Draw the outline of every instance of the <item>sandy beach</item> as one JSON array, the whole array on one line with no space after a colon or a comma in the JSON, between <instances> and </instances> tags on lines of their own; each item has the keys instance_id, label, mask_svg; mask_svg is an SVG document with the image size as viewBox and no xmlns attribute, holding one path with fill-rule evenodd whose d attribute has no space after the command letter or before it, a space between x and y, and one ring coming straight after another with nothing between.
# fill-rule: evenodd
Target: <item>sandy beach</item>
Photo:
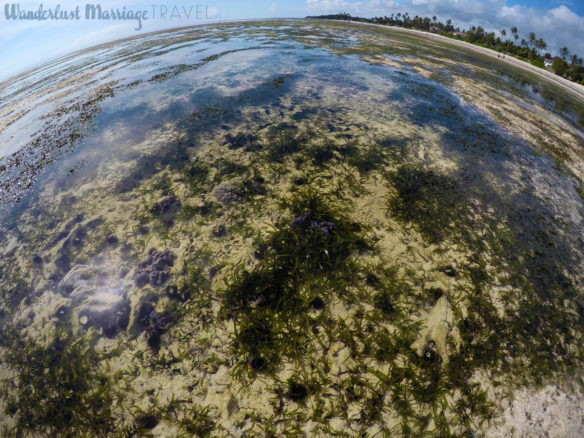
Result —
<instances>
[{"instance_id":1,"label":"sandy beach","mask_svg":"<svg viewBox=\"0 0 584 438\"><path fill-rule=\"evenodd\" d=\"M440 35L413 29L408 29L395 26L390 26L368 23L354 21L350 21L351 23L391 29L397 32L408 33L422 36L431 40L442 42L477 52L494 58L498 57L501 63L509 63L522 69L536 74L564 88L572 93L580 99L584 99L584 86L571 81L546 70L536 67L528 63L515 58L511 55L506 55L503 59L500 52L465 42L453 39ZM334 20L340 22L344 20Z\"/></svg>"}]
</instances>

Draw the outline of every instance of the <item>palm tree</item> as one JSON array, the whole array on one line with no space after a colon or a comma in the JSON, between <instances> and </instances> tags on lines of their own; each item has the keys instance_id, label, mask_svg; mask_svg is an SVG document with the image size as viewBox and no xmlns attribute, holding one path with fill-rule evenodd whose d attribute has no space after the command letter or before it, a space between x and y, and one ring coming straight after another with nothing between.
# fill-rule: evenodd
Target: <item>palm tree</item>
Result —
<instances>
[{"instance_id":1,"label":"palm tree","mask_svg":"<svg viewBox=\"0 0 584 438\"><path fill-rule=\"evenodd\" d=\"M563 59L565 60L569 53L569 49L566 47L562 47L560 50L560 54L562 58Z\"/></svg>"},{"instance_id":2,"label":"palm tree","mask_svg":"<svg viewBox=\"0 0 584 438\"><path fill-rule=\"evenodd\" d=\"M530 47L535 46L536 40L536 36L534 32L530 32L528 36L529 40L528 41L528 46Z\"/></svg>"},{"instance_id":3,"label":"palm tree","mask_svg":"<svg viewBox=\"0 0 584 438\"><path fill-rule=\"evenodd\" d=\"M506 31L505 29L502 29L500 32L503 37L505 37L507 32Z\"/></svg>"},{"instance_id":4,"label":"palm tree","mask_svg":"<svg viewBox=\"0 0 584 438\"><path fill-rule=\"evenodd\" d=\"M515 37L516 40L518 37L518 30L516 26L512 27L510 29L511 34Z\"/></svg>"},{"instance_id":5,"label":"palm tree","mask_svg":"<svg viewBox=\"0 0 584 438\"><path fill-rule=\"evenodd\" d=\"M547 43L541 38L539 38L535 43L536 48L540 49L541 50L545 50L547 47Z\"/></svg>"},{"instance_id":6,"label":"palm tree","mask_svg":"<svg viewBox=\"0 0 584 438\"><path fill-rule=\"evenodd\" d=\"M578 57L578 55L577 54L573 54L570 59L571 63L572 66L579 65L583 64L582 63L582 59Z\"/></svg>"},{"instance_id":7,"label":"palm tree","mask_svg":"<svg viewBox=\"0 0 584 438\"><path fill-rule=\"evenodd\" d=\"M523 47L527 47L528 46L528 42L524 39L522 39L520 44L522 48Z\"/></svg>"}]
</instances>

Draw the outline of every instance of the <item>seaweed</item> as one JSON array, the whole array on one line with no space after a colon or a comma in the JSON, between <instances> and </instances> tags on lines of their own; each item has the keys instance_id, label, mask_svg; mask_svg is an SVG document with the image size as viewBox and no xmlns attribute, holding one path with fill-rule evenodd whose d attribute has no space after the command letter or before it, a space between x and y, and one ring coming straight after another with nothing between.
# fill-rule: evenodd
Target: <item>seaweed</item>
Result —
<instances>
[{"instance_id":1,"label":"seaweed","mask_svg":"<svg viewBox=\"0 0 584 438\"><path fill-rule=\"evenodd\" d=\"M367 174L374 170L382 168L386 165L387 161L385 153L385 149L376 144L372 144L367 146L358 147L355 153L348 156L347 162L358 170L362 174Z\"/></svg>"},{"instance_id":2,"label":"seaweed","mask_svg":"<svg viewBox=\"0 0 584 438\"><path fill-rule=\"evenodd\" d=\"M226 142L230 150L236 150L245 147L245 150L248 151L256 141L257 137L253 135L249 134L245 134L240 132L234 136L231 134L227 134L225 138Z\"/></svg>"},{"instance_id":3,"label":"seaweed","mask_svg":"<svg viewBox=\"0 0 584 438\"><path fill-rule=\"evenodd\" d=\"M387 178L396 195L390 196L388 203L388 211L404 222L411 222L415 224L422 235L431 242L438 243L451 234L455 227L455 223L462 215L464 204L464 194L460 186L455 179L438 173L432 170L425 170L418 166L406 164L401 166L395 171L388 173Z\"/></svg>"},{"instance_id":4,"label":"seaweed","mask_svg":"<svg viewBox=\"0 0 584 438\"><path fill-rule=\"evenodd\" d=\"M272 127L267 131L266 138L266 145L265 149L268 159L273 162L281 162L288 156L299 152L302 150L302 146L306 143L306 138L299 130L296 126L286 123L282 123Z\"/></svg>"},{"instance_id":5,"label":"seaweed","mask_svg":"<svg viewBox=\"0 0 584 438\"><path fill-rule=\"evenodd\" d=\"M116 423L112 413L116 398L111 378L97 369L99 358L85 339L75 339L62 328L48 346L40 346L31 341L16 338L5 355L5 361L16 373L16 379L2 382L2 391L0 395L8 407L5 414L11 416L15 421L14 429L10 432L12 436L44 436L69 437L78 436L79 431L88 432L95 436L109 436L116 431Z\"/></svg>"},{"instance_id":6,"label":"seaweed","mask_svg":"<svg viewBox=\"0 0 584 438\"><path fill-rule=\"evenodd\" d=\"M310 335L303 327L316 297L309 294L311 281L318 278L344 275L349 270L351 254L365 251L370 247L361 235L361 227L347 219L339 210L334 208L318 193L310 189L304 189L285 202L295 217L288 222L276 224L275 229L264 244L263 258L253 271L241 269L236 271L222 295L221 316L225 319L233 319L236 325L233 344L239 354L255 369L269 369L280 361L282 355L292 358L299 357L304 340ZM319 297L323 307L333 291L322 291Z\"/></svg>"},{"instance_id":7,"label":"seaweed","mask_svg":"<svg viewBox=\"0 0 584 438\"><path fill-rule=\"evenodd\" d=\"M212 436L212 432L217 432L217 426L215 421L210 414L210 407L201 407L195 404L188 408L183 409L182 413L178 417L178 424L182 430L189 434L188 436L194 436L203 438Z\"/></svg>"},{"instance_id":8,"label":"seaweed","mask_svg":"<svg viewBox=\"0 0 584 438\"><path fill-rule=\"evenodd\" d=\"M265 85L268 87L279 89L284 83L286 79L290 77L289 73L288 75L278 76L273 79L266 82Z\"/></svg>"}]
</instances>

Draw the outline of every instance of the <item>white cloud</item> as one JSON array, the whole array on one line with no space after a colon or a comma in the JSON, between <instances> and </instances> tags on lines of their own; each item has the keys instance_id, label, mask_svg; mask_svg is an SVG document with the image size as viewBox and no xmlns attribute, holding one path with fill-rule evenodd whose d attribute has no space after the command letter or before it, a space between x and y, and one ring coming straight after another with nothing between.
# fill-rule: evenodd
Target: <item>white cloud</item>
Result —
<instances>
[{"instance_id":1,"label":"white cloud","mask_svg":"<svg viewBox=\"0 0 584 438\"><path fill-rule=\"evenodd\" d=\"M222 16L220 12L219 8L215 7L208 7L207 10L208 18L211 19L216 19L221 17Z\"/></svg>"}]
</instances>

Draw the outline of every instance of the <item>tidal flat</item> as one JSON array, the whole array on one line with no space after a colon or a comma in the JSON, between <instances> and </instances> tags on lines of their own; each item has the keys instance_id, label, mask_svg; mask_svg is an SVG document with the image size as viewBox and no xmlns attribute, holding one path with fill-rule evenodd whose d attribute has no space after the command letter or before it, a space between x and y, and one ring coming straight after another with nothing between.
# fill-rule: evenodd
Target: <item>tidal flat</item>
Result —
<instances>
[{"instance_id":1,"label":"tidal flat","mask_svg":"<svg viewBox=\"0 0 584 438\"><path fill-rule=\"evenodd\" d=\"M389 29L314 20L277 20L217 24L160 32L87 49L0 84L0 373L0 429L6 437L376 436L441 437L582 436L584 336L584 103L562 87L482 54Z\"/></svg>"}]
</instances>

